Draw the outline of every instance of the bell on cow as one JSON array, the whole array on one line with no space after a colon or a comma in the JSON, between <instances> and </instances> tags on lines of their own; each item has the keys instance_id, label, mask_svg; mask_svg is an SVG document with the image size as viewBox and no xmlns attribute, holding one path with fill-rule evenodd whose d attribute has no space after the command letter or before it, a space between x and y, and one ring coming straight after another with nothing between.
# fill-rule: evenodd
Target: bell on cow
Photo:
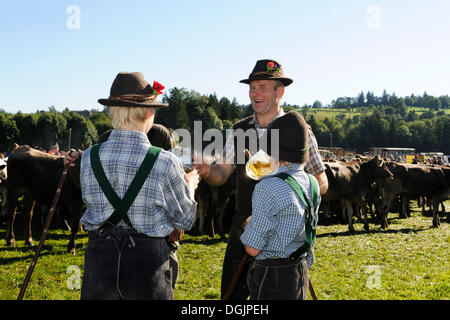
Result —
<instances>
[{"instance_id":1,"label":"bell on cow","mask_svg":"<svg viewBox=\"0 0 450 320\"><path fill-rule=\"evenodd\" d=\"M256 153L252 156L249 156L249 159L246 164L246 172L247 176L255 180L260 180L264 176L270 174L278 168L277 162L272 158L264 151L262 149ZM248 150L245 151L248 152Z\"/></svg>"}]
</instances>

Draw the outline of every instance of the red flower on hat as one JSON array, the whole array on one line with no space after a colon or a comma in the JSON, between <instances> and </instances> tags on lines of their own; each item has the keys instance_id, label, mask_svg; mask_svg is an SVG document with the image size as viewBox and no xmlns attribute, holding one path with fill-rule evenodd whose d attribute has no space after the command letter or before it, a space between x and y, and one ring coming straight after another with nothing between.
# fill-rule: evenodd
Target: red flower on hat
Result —
<instances>
[{"instance_id":1,"label":"red flower on hat","mask_svg":"<svg viewBox=\"0 0 450 320\"><path fill-rule=\"evenodd\" d=\"M158 82L154 81L153 84L153 90L155 95L157 95L162 94L162 90L166 89L165 88L163 85Z\"/></svg>"},{"instance_id":2,"label":"red flower on hat","mask_svg":"<svg viewBox=\"0 0 450 320\"><path fill-rule=\"evenodd\" d=\"M276 64L272 61L271 61L267 63L267 70L268 72L272 72L279 71L280 66L277 64Z\"/></svg>"}]
</instances>

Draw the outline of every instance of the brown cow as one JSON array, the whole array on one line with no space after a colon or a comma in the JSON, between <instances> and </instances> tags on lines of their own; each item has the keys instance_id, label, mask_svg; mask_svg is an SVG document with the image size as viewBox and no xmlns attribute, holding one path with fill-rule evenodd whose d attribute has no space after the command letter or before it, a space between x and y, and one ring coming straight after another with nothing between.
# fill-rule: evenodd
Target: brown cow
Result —
<instances>
[{"instance_id":1,"label":"brown cow","mask_svg":"<svg viewBox=\"0 0 450 320\"><path fill-rule=\"evenodd\" d=\"M5 214L4 212L6 204L6 194L7 182L6 184L7 178L7 162L2 159L0 159L0 196L1 200L0 207L0 217L1 217Z\"/></svg>"},{"instance_id":2,"label":"brown cow","mask_svg":"<svg viewBox=\"0 0 450 320\"><path fill-rule=\"evenodd\" d=\"M355 204L357 209L362 205L368 189L372 183L381 178L391 177L392 173L387 168L383 160L377 156L371 160L359 164L350 162L346 163L325 163L327 177L329 186L327 191L322 197L322 201L328 201L340 199L342 204L345 208L349 230L349 232L354 232L353 221L352 223L353 210L352 205ZM368 231L367 210L364 210L364 229Z\"/></svg>"},{"instance_id":3,"label":"brown cow","mask_svg":"<svg viewBox=\"0 0 450 320\"><path fill-rule=\"evenodd\" d=\"M206 222L211 201L211 192L210 187L207 182L202 179L199 183L197 188L195 192L195 200L197 201L197 205L196 220L192 231L195 231L201 234L206 234L205 222ZM212 230L208 233L212 234Z\"/></svg>"},{"instance_id":4,"label":"brown cow","mask_svg":"<svg viewBox=\"0 0 450 320\"><path fill-rule=\"evenodd\" d=\"M31 221L35 204L37 200L44 205L51 206L60 179L64 168L63 157L52 155L33 149L28 146L21 146L15 152L11 154L8 160L8 167L7 206L6 213L8 220L8 230L6 236L7 245L15 246L14 223L16 211L16 206L19 195L24 194L24 210L26 214L25 244L33 245L31 229ZM79 229L79 221L81 217L83 205L80 186L74 183L73 172L69 169L69 173L64 182L61 193L58 205L64 206L68 211L71 222L71 237L68 246L68 252L75 253L75 236Z\"/></svg>"},{"instance_id":5,"label":"brown cow","mask_svg":"<svg viewBox=\"0 0 450 320\"><path fill-rule=\"evenodd\" d=\"M235 197L235 189L236 191L234 173L230 177L226 183L220 186L213 186L209 185L211 192L211 201L210 206L212 234L214 237L216 230L223 238L228 230L226 229L225 224L227 210L230 206L233 201L233 197Z\"/></svg>"},{"instance_id":6,"label":"brown cow","mask_svg":"<svg viewBox=\"0 0 450 320\"><path fill-rule=\"evenodd\" d=\"M438 227L440 223L438 212L438 206L441 201L448 198L450 185L450 176L449 171L442 168L425 166L417 164L403 164L392 162L387 165L389 169L394 175L392 180L382 180L379 182L380 186L381 198L380 214L382 219L382 228L387 228L387 215L393 200L398 194L408 199L414 197L424 196L432 200L433 206L433 227ZM404 205L402 205L402 210L404 210Z\"/></svg>"},{"instance_id":7,"label":"brown cow","mask_svg":"<svg viewBox=\"0 0 450 320\"><path fill-rule=\"evenodd\" d=\"M422 196L420 198L419 196L417 201L418 205L422 207L422 214L425 214L426 210L425 209L426 204L432 211L432 199L427 199L426 197ZM448 187L450 184L449 177L450 171L450 167L448 164L444 165L435 164L431 165L428 165L432 167L437 167L442 169L446 177L447 185ZM440 203L442 211L444 214L446 211L444 202L448 199L444 197Z\"/></svg>"},{"instance_id":8,"label":"brown cow","mask_svg":"<svg viewBox=\"0 0 450 320\"><path fill-rule=\"evenodd\" d=\"M235 179L231 176L225 184L220 186L213 186L202 180L201 180L195 193L195 197L198 204L196 220L196 230L201 234L208 234L214 238L216 231L223 237L227 231L226 222L227 218L225 215L232 204L235 193ZM209 222L208 228L204 225Z\"/></svg>"}]
</instances>

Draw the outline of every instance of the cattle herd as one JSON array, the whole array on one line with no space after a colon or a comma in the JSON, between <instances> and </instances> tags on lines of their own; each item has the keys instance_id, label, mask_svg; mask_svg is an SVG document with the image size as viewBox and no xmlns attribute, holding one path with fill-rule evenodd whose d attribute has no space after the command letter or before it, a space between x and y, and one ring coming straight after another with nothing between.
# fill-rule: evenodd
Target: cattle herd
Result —
<instances>
[{"instance_id":1,"label":"cattle herd","mask_svg":"<svg viewBox=\"0 0 450 320\"><path fill-rule=\"evenodd\" d=\"M387 217L393 206L400 202L400 217L408 217L410 201L416 199L425 205L425 201L431 203L432 217L432 226L437 228L440 224L438 205L449 198L450 192L450 167L438 165L406 164L393 161L384 160L377 156L371 159L358 158L349 162L338 161L334 162L325 162L327 176L329 184L329 188L322 198L323 208L326 214L331 201L338 201L348 225L349 231L353 233L352 217L354 212L360 218L362 210L364 215L364 230L369 230L367 215L369 210L380 224L382 229L387 228ZM443 210L445 214L445 205Z\"/></svg>"},{"instance_id":2,"label":"cattle herd","mask_svg":"<svg viewBox=\"0 0 450 320\"><path fill-rule=\"evenodd\" d=\"M3 199L2 203L4 207L1 213L0 218L7 221L6 245L15 246L14 222L20 197L23 200L20 202L25 218L25 233L24 237L25 241L25 245L33 245L33 240L31 231L33 215L37 208L46 215L53 201L64 166L64 162L63 157L49 154L32 148L28 146L22 146L17 149L8 157L7 166L7 173L8 177L6 181L1 183L6 195ZM78 179L73 174L69 174L70 178L66 179L62 188L60 198L58 204L58 212L65 221L70 221L70 225L66 225L71 231L71 237L68 246L68 252L75 253L75 238L79 228L79 223L83 210L83 203Z\"/></svg>"},{"instance_id":3,"label":"cattle herd","mask_svg":"<svg viewBox=\"0 0 450 320\"><path fill-rule=\"evenodd\" d=\"M332 217L338 217L348 224L349 233L354 232L353 219L354 215L363 220L365 230L369 231L368 214L370 212L372 220L383 228L387 228L387 217L393 206L400 204L400 215L406 218L409 214L409 204L411 200L421 199L422 203L428 202L431 206L433 227L439 227L440 221L438 209L440 203L448 199L450 194L450 167L437 165L429 166L418 164L407 164L383 160L377 156L371 159L360 157L350 161L340 161L324 162L329 185L328 190L322 197L319 221ZM17 206L20 202L25 224L25 244L33 244L31 230L33 213L38 208L45 214L50 206L63 170L63 157L53 155L33 149L28 146L21 146L9 156L8 161L0 161L0 188L1 206L0 223L7 222L6 245L15 246L14 223ZM234 212L235 194L235 179L233 175L224 186L211 186L201 180L195 196L198 203L197 220L190 233L215 235L216 232L222 236L228 233ZM69 178L65 180L58 205L58 216L72 232L68 245L68 251L75 254L75 238L80 226L79 222L84 209L79 182L79 171L71 168Z\"/></svg>"}]
</instances>

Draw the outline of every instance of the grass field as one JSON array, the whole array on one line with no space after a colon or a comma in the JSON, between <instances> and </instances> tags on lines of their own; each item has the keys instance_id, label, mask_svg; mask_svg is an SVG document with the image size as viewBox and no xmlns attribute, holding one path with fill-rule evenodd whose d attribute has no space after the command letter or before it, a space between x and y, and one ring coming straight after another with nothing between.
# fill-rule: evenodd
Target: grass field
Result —
<instances>
[{"instance_id":1,"label":"grass field","mask_svg":"<svg viewBox=\"0 0 450 320\"><path fill-rule=\"evenodd\" d=\"M337 117L337 116L341 116L345 119L350 118L350 119L356 116L368 116L373 114L374 110L363 107L364 108L353 108L349 111L345 109L318 108L312 108L308 109L305 118L307 119L310 115L314 115L317 120L322 120L322 121L326 118L333 119ZM418 107L408 107L408 111L415 111L418 117L419 116L430 109ZM446 115L450 115L450 109L441 109Z\"/></svg>"},{"instance_id":2,"label":"grass field","mask_svg":"<svg viewBox=\"0 0 450 320\"><path fill-rule=\"evenodd\" d=\"M316 262L310 270L310 276L319 299L346 300L375 299L440 299L450 299L449 243L450 239L448 217L441 215L441 226L437 229L431 227L431 217L423 215L413 206L412 218L399 219L397 214L390 214L389 220L390 224L388 230L381 230L378 225L370 224L371 232L365 232L361 223L355 223L356 233L348 235L346 224L319 225L315 250ZM84 265L84 252L87 242L87 234L81 231L77 238L77 253L73 256L66 253L66 247L69 237L69 231L51 230L48 236L26 292L25 299L42 300L62 300L79 299L80 293L79 287ZM181 300L209 300L220 299L220 283L222 262L226 246L226 239L187 235L183 238L178 254L180 262L180 274L174 298ZM16 299L27 270L35 252L35 247L24 247L19 225L16 234L18 244L17 248L6 247L4 238L6 225L2 223L0 230L0 300ZM35 245L39 242L40 232L34 233ZM450 211L450 201L446 201L446 211Z\"/></svg>"}]
</instances>

